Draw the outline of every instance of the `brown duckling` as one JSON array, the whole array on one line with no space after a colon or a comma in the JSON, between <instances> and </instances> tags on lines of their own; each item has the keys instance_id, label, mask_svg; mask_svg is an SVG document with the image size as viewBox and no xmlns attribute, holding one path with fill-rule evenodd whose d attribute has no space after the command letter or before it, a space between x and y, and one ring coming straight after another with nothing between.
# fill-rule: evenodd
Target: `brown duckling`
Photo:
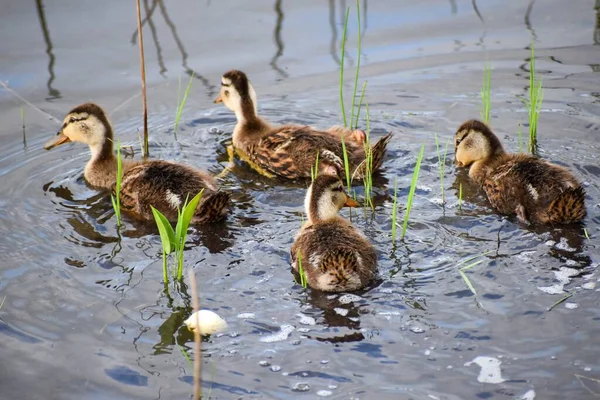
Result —
<instances>
[{"instance_id":1,"label":"brown duckling","mask_svg":"<svg viewBox=\"0 0 600 400\"><path fill-rule=\"evenodd\" d=\"M457 166L470 167L468 176L483 188L492 206L500 213L510 215L515 214L522 223L562 224L581 221L586 216L585 199L585 190L577 179L567 169L528 154L511 154L506 152L498 138L487 125L480 121L471 120L462 124L458 129L455 136L455 157Z\"/></svg>"},{"instance_id":2,"label":"brown duckling","mask_svg":"<svg viewBox=\"0 0 600 400\"><path fill-rule=\"evenodd\" d=\"M150 205L161 211L171 221L177 221L178 211L187 199L191 200L199 191L204 190L201 200L197 208L192 223L212 222L224 219L228 212L229 194L219 191L216 180L209 174L186 165L165 161L142 161L122 160L122 176L120 196L122 209L141 219L154 220ZM68 113L57 136L44 146L48 150L67 142L81 142L89 145L91 156L84 170L84 177L89 184L95 187L115 191L117 168L117 158L113 151L113 129L103 109L96 104L86 103L76 107Z\"/></svg>"},{"instance_id":3,"label":"brown duckling","mask_svg":"<svg viewBox=\"0 0 600 400\"><path fill-rule=\"evenodd\" d=\"M308 219L297 235L291 249L292 267L298 272L300 262L306 275L308 285L315 289L330 292L337 292L357 290L365 287L375 276L377 265L377 256L374 246L352 224L338 215L339 210L344 206L355 207L359 205L344 192L342 182L337 176L324 174L318 176L308 189L305 201L305 207Z\"/></svg>"},{"instance_id":4,"label":"brown duckling","mask_svg":"<svg viewBox=\"0 0 600 400\"><path fill-rule=\"evenodd\" d=\"M319 172L333 173L334 168L341 176L345 175L341 137L344 137L352 179L363 179L365 172L365 133L359 130L355 131L340 127L333 127L328 131L319 131L307 126L289 125L273 126L258 116L256 94L246 75L242 71L232 70L222 76L220 95L215 99L215 103L223 102L225 106L234 112L237 118L237 123L233 132L233 146L242 159L246 160L259 172L269 177L278 176L290 179L309 178L318 153L319 157ZM391 134L387 134L372 146L372 171L377 171L381 166Z\"/></svg>"}]
</instances>

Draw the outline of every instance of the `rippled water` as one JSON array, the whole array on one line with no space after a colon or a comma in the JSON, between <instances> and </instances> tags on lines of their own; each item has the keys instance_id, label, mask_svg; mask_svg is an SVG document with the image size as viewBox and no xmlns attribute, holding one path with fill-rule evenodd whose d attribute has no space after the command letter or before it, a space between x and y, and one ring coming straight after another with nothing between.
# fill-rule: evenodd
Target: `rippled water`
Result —
<instances>
[{"instance_id":1,"label":"rippled water","mask_svg":"<svg viewBox=\"0 0 600 400\"><path fill-rule=\"evenodd\" d=\"M187 267L195 270L202 307L217 311L229 324L228 330L203 341L203 382L205 395L217 398L283 398L314 397L380 399L437 399L496 398L585 399L600 394L599 291L600 188L598 82L598 18L592 0L565 5L558 0L535 4L528 15L526 5L491 2L474 9L470 1L420 3L388 1L364 3L363 79L367 79L373 136L394 132L384 171L375 181L375 212L355 211L351 218L379 250L379 279L365 291L337 296L313 292L293 283L288 252L302 219L305 184L264 179L239 162L221 184L233 194L233 212L223 224L193 229L185 255ZM3 88L0 92L0 180L3 191L0 201L0 346L0 385L5 399L190 398L192 370L179 348L192 349L193 336L182 323L191 312L189 289L163 293L159 237L153 225L125 218L125 228L117 232L109 197L88 188L81 174L90 152L81 145L68 145L46 153L41 147L59 125ZM336 75L344 5L338 2L194 4L149 2L155 13L145 35L147 47L152 157L186 162L218 174L227 163L226 149L234 124L233 114L211 103L223 71L235 67L248 72L259 94L260 112L272 122L294 122L324 127L340 123ZM2 16L1 33L15 38L0 45L7 55L0 78L35 107L59 119L75 104L91 99L107 106L122 143L138 147L137 49L129 43L135 27L134 11L115 1L101 7L90 1L77 6L45 5L46 30L40 40L38 13L13 3ZM434 133L444 145L464 119L477 116L485 59L492 65L492 125L509 149L518 150L517 123L526 123L526 113L518 96L526 92L529 29L535 34L537 62L545 87L539 137L542 156L572 169L586 185L588 210L585 226L589 240L580 226L523 228L514 219L496 215L463 171L455 170L449 153L444 180L446 204L442 202ZM390 243L392 198L396 180L401 204L405 204L418 149L424 142L426 148L406 240ZM176 141L173 132L178 82L188 67L197 73ZM111 11L111 32L73 35ZM458 263L477 255L482 262L466 272L478 295L474 296L458 273ZM349 65L355 65L354 41L348 47ZM24 34L18 27L31 23L36 33ZM459 182L463 185L463 207L457 204ZM21 127L20 106L25 110L25 137ZM165 15L177 26L172 31Z\"/></svg>"}]
</instances>

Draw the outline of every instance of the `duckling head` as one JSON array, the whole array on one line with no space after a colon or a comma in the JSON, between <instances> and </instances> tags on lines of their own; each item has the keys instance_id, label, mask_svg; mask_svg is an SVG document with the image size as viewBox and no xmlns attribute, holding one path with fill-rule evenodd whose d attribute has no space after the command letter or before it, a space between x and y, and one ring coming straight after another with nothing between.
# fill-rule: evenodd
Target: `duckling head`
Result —
<instances>
[{"instance_id":1,"label":"duckling head","mask_svg":"<svg viewBox=\"0 0 600 400\"><path fill-rule=\"evenodd\" d=\"M326 221L336 218L339 211L343 206L353 207L357 207L359 204L344 192L342 182L338 176L332 175L324 174L318 176L313 182L309 188L305 200L305 208L308 216L309 222L314 223L320 221Z\"/></svg>"},{"instance_id":2,"label":"duckling head","mask_svg":"<svg viewBox=\"0 0 600 400\"><path fill-rule=\"evenodd\" d=\"M456 132L454 140L455 148L455 155L456 165L465 167L475 162L487 159L495 155L504 153L503 147L498 138L485 123L477 120L469 120L461 125Z\"/></svg>"},{"instance_id":3,"label":"duckling head","mask_svg":"<svg viewBox=\"0 0 600 400\"><path fill-rule=\"evenodd\" d=\"M89 145L92 152L92 158L95 154L99 154L107 141L110 141L110 147L112 150L112 128L104 110L96 104L90 103L86 103L76 107L69 112L63 120L63 124L56 137L45 144L44 149L49 150L62 144L70 142L81 142Z\"/></svg>"},{"instance_id":4,"label":"duckling head","mask_svg":"<svg viewBox=\"0 0 600 400\"><path fill-rule=\"evenodd\" d=\"M235 113L238 120L239 121L255 118L257 114L257 104L256 93L253 87L250 83L245 73L238 70L230 70L223 75L221 79L221 87L219 96L214 101L214 103L224 103L226 107Z\"/></svg>"}]
</instances>

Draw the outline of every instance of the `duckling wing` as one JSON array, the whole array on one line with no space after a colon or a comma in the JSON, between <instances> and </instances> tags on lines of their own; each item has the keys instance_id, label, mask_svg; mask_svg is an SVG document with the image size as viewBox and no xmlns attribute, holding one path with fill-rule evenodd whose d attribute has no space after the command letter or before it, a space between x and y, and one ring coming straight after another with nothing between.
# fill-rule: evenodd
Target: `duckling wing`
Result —
<instances>
[{"instance_id":1,"label":"duckling wing","mask_svg":"<svg viewBox=\"0 0 600 400\"><path fill-rule=\"evenodd\" d=\"M177 210L182 207L186 200L190 200L197 194L204 189L200 205L196 211L196 216L203 209L203 205L218 192L217 184L213 177L208 174L185 165L162 161L154 161L136 166L126 171L123 176L121 188L121 204L123 208L143 219L154 219L150 206L154 207L164 214L166 218L172 221L177 220ZM209 203L210 207L203 210L210 209L214 211L216 204L225 207L227 202L222 195L213 203Z\"/></svg>"},{"instance_id":2,"label":"duckling wing","mask_svg":"<svg viewBox=\"0 0 600 400\"><path fill-rule=\"evenodd\" d=\"M311 169L315 165L317 154L319 154L319 170L332 167L339 172L343 165L343 151L340 139L328 133L317 131L308 127L296 126L286 126L264 136L250 151L253 162L270 172L289 179L304 178L310 177ZM350 142L346 144L348 153L356 151L359 147Z\"/></svg>"}]
</instances>

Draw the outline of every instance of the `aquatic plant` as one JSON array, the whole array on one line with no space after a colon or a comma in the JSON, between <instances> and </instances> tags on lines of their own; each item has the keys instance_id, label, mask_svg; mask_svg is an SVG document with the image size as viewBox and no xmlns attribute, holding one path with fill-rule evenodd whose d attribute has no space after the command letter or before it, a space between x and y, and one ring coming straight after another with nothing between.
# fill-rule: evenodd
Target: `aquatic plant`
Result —
<instances>
[{"instance_id":1,"label":"aquatic plant","mask_svg":"<svg viewBox=\"0 0 600 400\"><path fill-rule=\"evenodd\" d=\"M112 204L117 220L117 226L121 226L121 220L120 199L120 195L122 183L122 161L120 141L117 141L117 170L115 188L115 195L111 194L111 200Z\"/></svg>"},{"instance_id":2,"label":"aquatic plant","mask_svg":"<svg viewBox=\"0 0 600 400\"><path fill-rule=\"evenodd\" d=\"M147 104L146 90L145 63L142 32L142 24L140 4L140 0L136 0L137 14L138 43L140 59L140 70L142 99L143 113L143 143L142 152L144 157L149 157L148 131Z\"/></svg>"},{"instance_id":3,"label":"aquatic plant","mask_svg":"<svg viewBox=\"0 0 600 400\"><path fill-rule=\"evenodd\" d=\"M421 163L423 157L425 144L422 144L415 166L413 174L405 212L403 225L401 235L401 239L404 239L406 232L410 213L418 179Z\"/></svg>"},{"instance_id":4,"label":"aquatic plant","mask_svg":"<svg viewBox=\"0 0 600 400\"><path fill-rule=\"evenodd\" d=\"M174 130L174 135L176 139L179 122L191 88L194 77L194 73L192 72L191 76L183 96L180 100L181 86L181 77L179 77L178 86L178 104L176 114Z\"/></svg>"},{"instance_id":5,"label":"aquatic plant","mask_svg":"<svg viewBox=\"0 0 600 400\"><path fill-rule=\"evenodd\" d=\"M397 179L395 176L394 183L394 194L393 198L392 215L392 243L395 243L397 230L397 211L398 207L397 198Z\"/></svg>"},{"instance_id":6,"label":"aquatic plant","mask_svg":"<svg viewBox=\"0 0 600 400\"><path fill-rule=\"evenodd\" d=\"M200 329L194 329L194 371L194 381L193 400L201 400L202 396L201 389L201 336ZM193 310L196 317L196 326L199 326L199 299L194 271L190 269L189 274L189 278L191 286ZM200 198L202 192L195 197Z\"/></svg>"},{"instance_id":7,"label":"aquatic plant","mask_svg":"<svg viewBox=\"0 0 600 400\"><path fill-rule=\"evenodd\" d=\"M300 284L303 288L307 288L307 279L305 270L303 269L302 262L302 255L300 251L298 251L297 254L297 260L298 272L300 279Z\"/></svg>"},{"instance_id":8,"label":"aquatic plant","mask_svg":"<svg viewBox=\"0 0 600 400\"><path fill-rule=\"evenodd\" d=\"M487 62L484 67L484 75L483 84L481 90L482 110L481 108L480 114L481 118L486 124L489 123L491 106L491 70Z\"/></svg>"},{"instance_id":9,"label":"aquatic plant","mask_svg":"<svg viewBox=\"0 0 600 400\"><path fill-rule=\"evenodd\" d=\"M319 170L319 150L317 150L316 154L315 165L313 166L311 166L311 181L313 181L317 178Z\"/></svg>"},{"instance_id":10,"label":"aquatic plant","mask_svg":"<svg viewBox=\"0 0 600 400\"><path fill-rule=\"evenodd\" d=\"M366 109L366 118L367 122L366 129L366 139L364 144L365 158L365 169L363 181L364 188L365 204L370 205L371 209L374 209L374 205L372 199L373 170L373 154L372 149L370 143L370 119L369 108L368 103L365 103Z\"/></svg>"},{"instance_id":11,"label":"aquatic plant","mask_svg":"<svg viewBox=\"0 0 600 400\"><path fill-rule=\"evenodd\" d=\"M187 198L182 207L178 211L178 217L175 230L165 216L158 210L151 206L154 218L158 228L162 244L163 266L163 279L166 287L169 281L167 259L167 255L175 251L176 267L173 272L174 279L181 280L183 272L183 256L184 248L187 237L187 231L203 192L203 190L188 202Z\"/></svg>"},{"instance_id":12,"label":"aquatic plant","mask_svg":"<svg viewBox=\"0 0 600 400\"><path fill-rule=\"evenodd\" d=\"M346 179L347 186L347 190L350 191L351 184L351 180L352 180L350 172L349 159L347 149L345 144L345 140L343 135L341 135L341 141L343 154L344 168Z\"/></svg>"},{"instance_id":13,"label":"aquatic plant","mask_svg":"<svg viewBox=\"0 0 600 400\"><path fill-rule=\"evenodd\" d=\"M345 47L347 39L347 31L350 7L347 7L345 17L342 35L340 65L340 77L339 81L340 85L340 103L344 127L349 127L352 129L356 129L361 107L367 82L365 81L362 88L360 99L358 105L356 105L356 97L358 85L358 80L360 72L361 56L361 44L362 40L361 33L361 25L360 4L358 0L356 2L358 27L357 46L357 63L353 88L353 92L351 104L350 124L348 124L348 120L346 114L343 92L345 57Z\"/></svg>"},{"instance_id":14,"label":"aquatic plant","mask_svg":"<svg viewBox=\"0 0 600 400\"><path fill-rule=\"evenodd\" d=\"M463 182L459 183L459 194L458 205L459 211L462 211L462 194L463 192L462 187L462 183Z\"/></svg>"},{"instance_id":15,"label":"aquatic plant","mask_svg":"<svg viewBox=\"0 0 600 400\"><path fill-rule=\"evenodd\" d=\"M583 227L583 231L585 236L587 240L590 240L590 237L586 228L587 227Z\"/></svg>"},{"instance_id":16,"label":"aquatic plant","mask_svg":"<svg viewBox=\"0 0 600 400\"><path fill-rule=\"evenodd\" d=\"M441 154L440 149L437 133L435 133L435 140L438 158L439 173L440 179L441 193L442 203L446 204L445 203L445 194L444 181L446 161L447 154L448 148L450 141L450 139L447 140L443 155Z\"/></svg>"},{"instance_id":17,"label":"aquatic plant","mask_svg":"<svg viewBox=\"0 0 600 400\"><path fill-rule=\"evenodd\" d=\"M466 259L458 263L456 267L457 267L460 275L466 284L469 289L477 299L477 293L474 287L465 272L466 271L482 263L486 259L481 259L473 262L465 266L460 266L470 262L476 259L485 256L492 251L487 251L483 253Z\"/></svg>"},{"instance_id":18,"label":"aquatic plant","mask_svg":"<svg viewBox=\"0 0 600 400\"><path fill-rule=\"evenodd\" d=\"M539 115L543 98L542 76L536 78L535 73L535 55L534 44L532 40L531 47L531 54L529 62L530 73L529 78L529 97L522 99L526 106L528 112L529 128L529 138L528 149L530 153L535 153L537 146L537 130Z\"/></svg>"}]
</instances>

